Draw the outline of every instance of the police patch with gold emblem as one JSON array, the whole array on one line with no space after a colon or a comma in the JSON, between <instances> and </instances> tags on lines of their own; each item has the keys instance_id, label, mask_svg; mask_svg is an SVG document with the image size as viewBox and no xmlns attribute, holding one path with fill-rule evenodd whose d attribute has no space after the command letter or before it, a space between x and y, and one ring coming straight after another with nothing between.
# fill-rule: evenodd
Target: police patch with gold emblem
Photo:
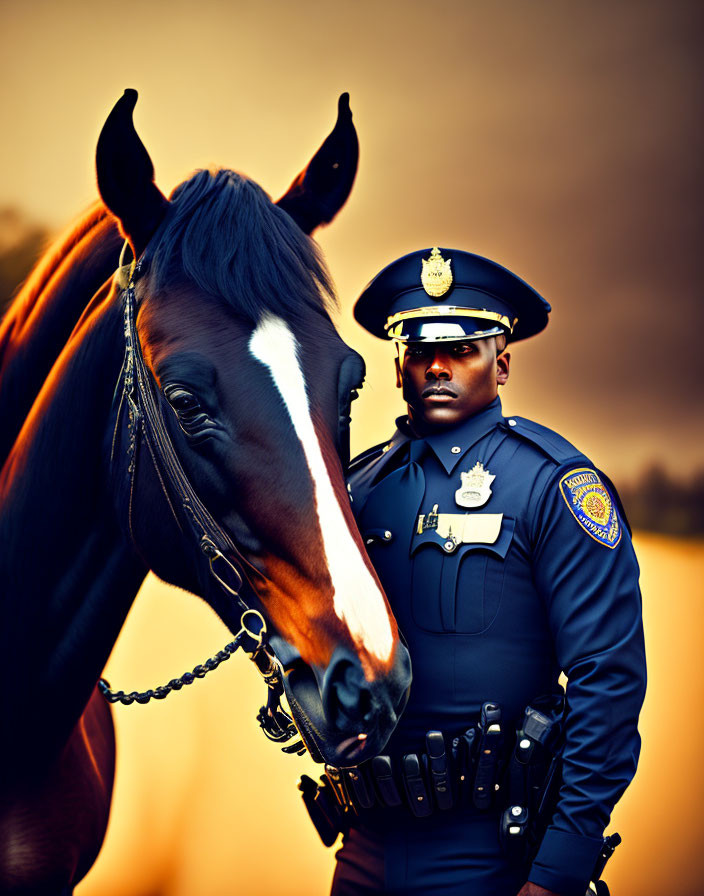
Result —
<instances>
[{"instance_id":1,"label":"police patch with gold emblem","mask_svg":"<svg viewBox=\"0 0 704 896\"><path fill-rule=\"evenodd\" d=\"M561 493L576 520L592 538L612 549L619 543L621 535L621 527L615 505L608 491L594 470L586 468L571 471L562 477L559 484Z\"/></svg>"}]
</instances>

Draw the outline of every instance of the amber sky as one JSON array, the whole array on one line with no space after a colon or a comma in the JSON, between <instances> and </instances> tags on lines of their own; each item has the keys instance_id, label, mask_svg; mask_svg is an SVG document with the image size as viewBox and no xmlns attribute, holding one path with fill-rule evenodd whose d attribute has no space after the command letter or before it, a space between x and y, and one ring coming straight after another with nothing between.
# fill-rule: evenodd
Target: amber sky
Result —
<instances>
[{"instance_id":1,"label":"amber sky","mask_svg":"<svg viewBox=\"0 0 704 896\"><path fill-rule=\"evenodd\" d=\"M103 3L3 0L0 27L0 116L4 132L0 154L0 205L16 205L58 228L94 198L93 152L100 125L125 86L138 88L137 126L154 159L159 185L167 192L193 168L215 163L238 168L278 195L307 160L333 122L337 94L350 90L362 151L359 178L342 217L319 237L341 294L341 332L368 358L368 384L357 408L353 448L385 438L401 405L392 384L389 350L353 324L350 305L377 269L403 252L436 244L470 249L498 260L526 278L554 305L549 331L517 349L504 407L558 428L620 481L656 458L684 474L699 464L704 428L700 397L704 368L700 337L704 315L699 297L702 173L701 73L702 4L680 0L615 2L550 0L482 2L225 2L218 0Z\"/></svg>"},{"instance_id":2,"label":"amber sky","mask_svg":"<svg viewBox=\"0 0 704 896\"><path fill-rule=\"evenodd\" d=\"M95 198L93 155L101 123L126 86L139 89L136 124L155 162L158 183L167 192L194 168L216 163L242 170L278 196L333 124L337 95L349 90L361 143L361 166L353 195L338 221L319 236L341 296L340 330L368 358L368 381L355 410L354 448L385 438L402 406L392 383L391 351L355 326L350 306L377 269L404 252L437 244L473 250L509 266L543 293L555 309L547 332L517 348L504 407L559 429L620 482L654 459L683 474L701 464L703 360L700 280L702 183L702 3L683 0L444 0L437 2L238 2L182 0L0 0L0 206L13 205L58 229ZM232 665L179 702L161 704L143 716L117 715L120 761L111 842L84 887L86 894L221 894L248 870L267 892L326 892L331 863L304 822L293 783L299 768L262 739L252 718L262 696L251 669L241 670L252 686L237 688ZM704 700L701 671L701 546L645 537L637 542L643 573L651 683L643 721L644 749L639 776L616 811L625 842L608 873L615 893L693 896L701 882L701 713L691 711ZM199 630L171 593L152 609L146 593L129 619L142 624L142 641L124 639L107 672L116 686L147 688L199 662L229 639L200 603L190 601L211 628ZM288 849L289 865L272 848L271 806L276 808L276 842ZM688 721L677 729L677 774L673 775L671 719ZM209 703L206 689L222 688Z\"/></svg>"}]
</instances>

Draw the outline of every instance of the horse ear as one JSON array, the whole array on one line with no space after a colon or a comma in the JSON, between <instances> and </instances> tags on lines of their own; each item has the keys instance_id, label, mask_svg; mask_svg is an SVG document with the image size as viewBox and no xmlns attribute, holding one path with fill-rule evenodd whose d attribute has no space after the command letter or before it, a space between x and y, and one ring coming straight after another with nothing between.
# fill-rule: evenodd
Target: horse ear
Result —
<instances>
[{"instance_id":1,"label":"horse ear","mask_svg":"<svg viewBox=\"0 0 704 896\"><path fill-rule=\"evenodd\" d=\"M136 89L127 89L112 109L99 136L96 153L96 163L98 186L101 198L107 207L119 220L123 234L130 242L135 258L139 258L162 220L169 206L169 202L154 183L154 170L152 162L134 127L132 116L138 96Z\"/></svg>"},{"instance_id":2,"label":"horse ear","mask_svg":"<svg viewBox=\"0 0 704 896\"><path fill-rule=\"evenodd\" d=\"M334 128L307 166L295 179L286 193L276 204L290 215L306 234L310 235L319 226L330 222L344 205L349 195L356 175L359 153L359 144L349 104L349 93L343 93L338 100L338 117Z\"/></svg>"}]
</instances>

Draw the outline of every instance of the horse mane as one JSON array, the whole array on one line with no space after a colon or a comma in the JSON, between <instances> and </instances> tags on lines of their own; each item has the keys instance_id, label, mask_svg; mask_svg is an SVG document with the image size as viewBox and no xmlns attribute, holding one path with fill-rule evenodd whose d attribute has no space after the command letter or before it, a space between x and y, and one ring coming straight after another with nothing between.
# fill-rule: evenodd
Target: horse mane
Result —
<instances>
[{"instance_id":1,"label":"horse mane","mask_svg":"<svg viewBox=\"0 0 704 896\"><path fill-rule=\"evenodd\" d=\"M70 256L85 255L86 244L90 243L93 251L96 230L110 218L109 213L101 202L96 201L49 244L22 285L5 313L0 330L0 369L2 364L3 350L10 338L17 339L18 331L24 328L28 320L33 314L38 303L46 298L43 294L58 271ZM61 284L56 284L54 288L61 293ZM60 294L53 299L60 301ZM70 265L74 264L73 257Z\"/></svg>"},{"instance_id":2,"label":"horse mane","mask_svg":"<svg viewBox=\"0 0 704 896\"><path fill-rule=\"evenodd\" d=\"M121 238L115 221L101 202L96 202L58 237L43 255L9 307L0 325L0 412L3 422L0 432L0 467L6 458L40 390L91 298L112 274L117 266Z\"/></svg>"},{"instance_id":3,"label":"horse mane","mask_svg":"<svg viewBox=\"0 0 704 896\"><path fill-rule=\"evenodd\" d=\"M186 279L210 295L222 297L236 312L256 326L263 312L269 311L288 320L295 319L305 307L324 313L337 303L332 282L317 246L282 209L276 206L258 184L230 169L199 170L188 180L175 189L170 199L171 207L163 224L145 255L144 262L151 275L153 288L160 293L177 279Z\"/></svg>"}]
</instances>

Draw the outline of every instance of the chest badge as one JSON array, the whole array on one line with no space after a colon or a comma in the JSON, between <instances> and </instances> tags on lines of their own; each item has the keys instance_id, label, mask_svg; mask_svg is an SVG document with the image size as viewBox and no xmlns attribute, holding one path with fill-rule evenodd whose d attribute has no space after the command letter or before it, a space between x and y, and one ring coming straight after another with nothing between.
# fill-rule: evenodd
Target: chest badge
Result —
<instances>
[{"instance_id":1,"label":"chest badge","mask_svg":"<svg viewBox=\"0 0 704 896\"><path fill-rule=\"evenodd\" d=\"M482 463L478 461L470 471L461 473L461 486L455 493L455 500L459 506L472 509L484 506L488 501L492 493L491 485L496 477L483 467Z\"/></svg>"}]
</instances>

